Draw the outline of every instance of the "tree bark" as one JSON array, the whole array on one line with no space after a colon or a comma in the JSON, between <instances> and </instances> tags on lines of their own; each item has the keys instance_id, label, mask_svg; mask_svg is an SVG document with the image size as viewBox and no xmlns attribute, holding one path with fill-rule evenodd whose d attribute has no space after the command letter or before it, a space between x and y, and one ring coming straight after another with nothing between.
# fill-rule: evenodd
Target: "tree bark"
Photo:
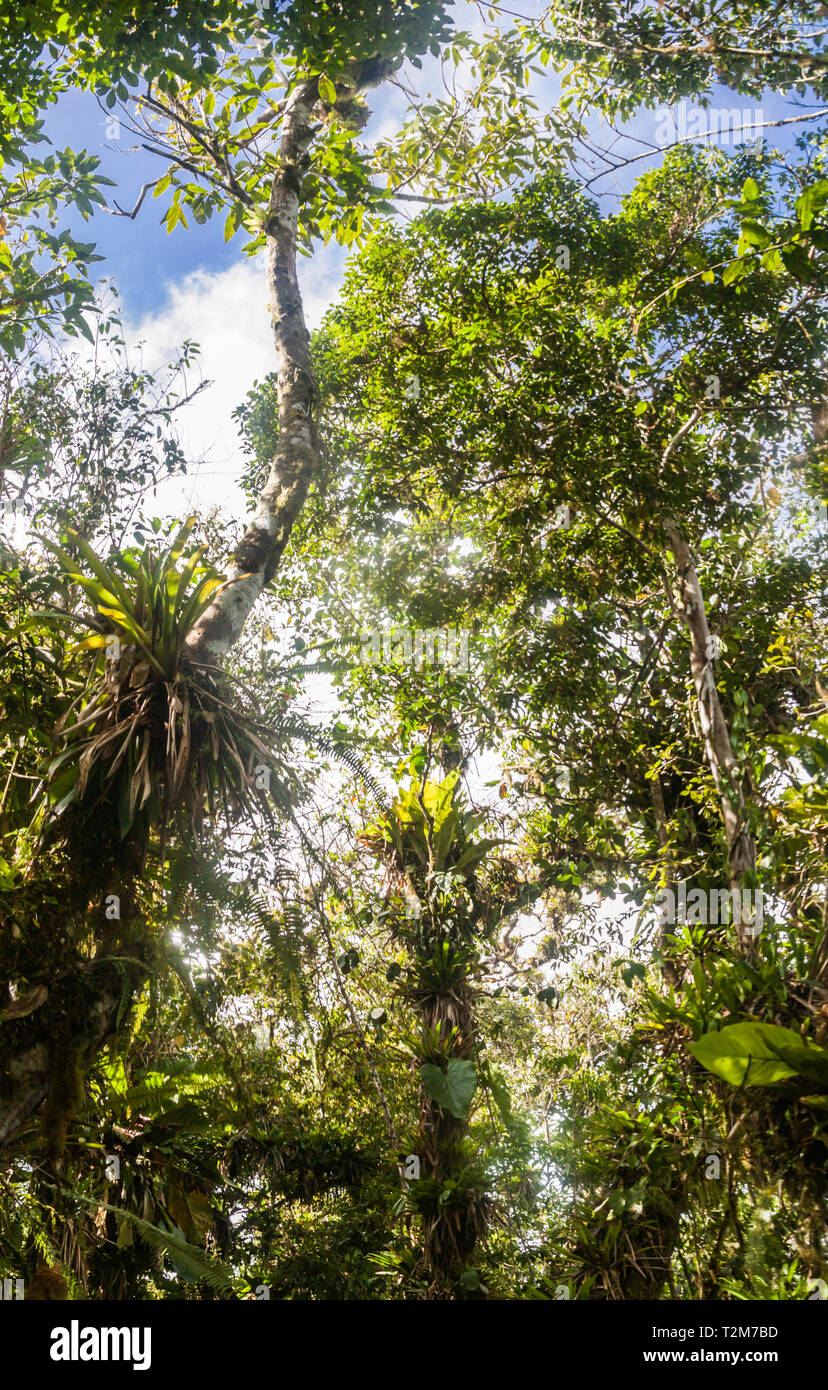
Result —
<instances>
[{"instance_id":1,"label":"tree bark","mask_svg":"<svg viewBox=\"0 0 828 1390\"><path fill-rule=\"evenodd\" d=\"M297 249L302 180L314 131L311 112L318 99L318 77L299 83L288 99L283 115L279 151L281 163L272 185L266 221L268 290L275 342L279 433L277 449L254 517L234 554L227 583L186 639L189 657L196 662L219 663L237 641L252 607L275 571L306 496L311 477L318 461L318 443L313 421L315 386L310 354L310 338L305 321L297 271Z\"/></svg>"},{"instance_id":2,"label":"tree bark","mask_svg":"<svg viewBox=\"0 0 828 1390\"><path fill-rule=\"evenodd\" d=\"M108 1037L114 1035L126 983L113 966L106 967L94 960L50 990L48 1006L36 1012L34 1038L31 1018L25 1019L25 1038L17 1045L16 1033L23 1033L23 1020L16 1030L12 1024L0 1025L12 1037L3 1039L4 1062L0 1078L0 1149L17 1138L29 1118L47 1098L54 1082L55 1059L53 1045L54 1024L67 1014L75 1012L80 998L83 1002L83 1025L72 1038L73 1063L85 1069ZM69 1058L63 1058L64 1065L69 1065Z\"/></svg>"},{"instance_id":3,"label":"tree bark","mask_svg":"<svg viewBox=\"0 0 828 1390\"><path fill-rule=\"evenodd\" d=\"M55 907L44 905L38 915L35 938L23 971L28 988L44 986L44 1001L19 1018L0 1019L0 1149L13 1142L44 1100L44 1124L52 1139L71 1118L89 1065L105 1041L116 1033L120 1017L126 1017L133 994L146 977L145 960L151 951L136 886L144 873L148 844L146 825L122 842L115 820L93 823L80 806L69 810L61 848L69 864L83 867L49 886ZM111 894L118 900L119 917L111 919L103 914ZM90 936L95 944L92 958L79 943ZM70 942L57 950L51 949L62 931ZM8 984L3 980L3 997L8 1002ZM43 851L48 855L52 844L47 840Z\"/></svg>"},{"instance_id":4,"label":"tree bark","mask_svg":"<svg viewBox=\"0 0 828 1390\"><path fill-rule=\"evenodd\" d=\"M669 842L668 821L660 775L656 772L648 781L653 809L662 863L661 884L662 890L677 892L678 877ZM658 926L658 946L661 957L661 969L662 977L669 986L674 987L679 983L679 975L672 957L674 949L669 928L672 925L663 914Z\"/></svg>"},{"instance_id":5,"label":"tree bark","mask_svg":"<svg viewBox=\"0 0 828 1390\"><path fill-rule=\"evenodd\" d=\"M727 721L720 701L713 671L715 645L709 628L701 586L690 548L674 521L666 520L664 525L678 573L683 614L690 637L690 664L696 695L696 705L707 761L719 798L728 849L730 888L740 892L745 877L754 875L756 867L755 839L750 830L748 806L744 784L738 772ZM743 930L739 934L744 949L751 953L754 946L753 937Z\"/></svg>"},{"instance_id":6,"label":"tree bark","mask_svg":"<svg viewBox=\"0 0 828 1390\"><path fill-rule=\"evenodd\" d=\"M254 517L234 554L226 583L187 639L188 656L196 663L219 664L238 639L251 610L278 566L320 458L313 416L317 390L297 271L298 234L303 180L314 135L314 109L320 99L318 75L300 80L286 100L282 114L279 144L279 167L273 179L265 220L269 301L275 343L279 434L277 448ZM336 83L337 107L351 103L355 94L379 84L395 70L395 60L386 58L356 64L350 77Z\"/></svg>"}]
</instances>

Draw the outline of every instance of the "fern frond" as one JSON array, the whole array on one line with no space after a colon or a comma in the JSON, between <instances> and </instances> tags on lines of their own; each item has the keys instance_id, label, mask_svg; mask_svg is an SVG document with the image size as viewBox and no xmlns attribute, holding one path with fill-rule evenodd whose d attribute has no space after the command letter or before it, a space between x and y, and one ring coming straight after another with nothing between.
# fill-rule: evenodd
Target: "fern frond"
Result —
<instances>
[{"instance_id":1,"label":"fern frond","mask_svg":"<svg viewBox=\"0 0 828 1390\"><path fill-rule=\"evenodd\" d=\"M205 1282L218 1292L239 1292L236 1276L224 1264L210 1258L200 1247L192 1245L174 1231L166 1231L139 1217L134 1213L114 1205L95 1201L89 1204L113 1213L119 1220L124 1221L133 1226L146 1243L169 1254L182 1272ZM82 1197L83 1202L90 1200Z\"/></svg>"}]
</instances>

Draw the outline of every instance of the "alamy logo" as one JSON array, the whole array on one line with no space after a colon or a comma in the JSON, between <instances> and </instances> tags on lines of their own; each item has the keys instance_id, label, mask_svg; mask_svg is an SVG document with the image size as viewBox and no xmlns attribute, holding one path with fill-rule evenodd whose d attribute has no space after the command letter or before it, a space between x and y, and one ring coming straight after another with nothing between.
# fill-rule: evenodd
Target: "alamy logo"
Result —
<instances>
[{"instance_id":1,"label":"alamy logo","mask_svg":"<svg viewBox=\"0 0 828 1390\"><path fill-rule=\"evenodd\" d=\"M151 1367L151 1328L146 1328L80 1327L78 1320L72 1320L69 1327L57 1327L52 1330L50 1356L53 1361L132 1361L134 1370L142 1371Z\"/></svg>"},{"instance_id":2,"label":"alamy logo","mask_svg":"<svg viewBox=\"0 0 828 1390\"><path fill-rule=\"evenodd\" d=\"M12 529L26 523L29 518L25 504L20 499L5 499L0 502L0 527L7 526Z\"/></svg>"},{"instance_id":3,"label":"alamy logo","mask_svg":"<svg viewBox=\"0 0 828 1390\"><path fill-rule=\"evenodd\" d=\"M755 937L760 934L763 922L763 890L714 889L706 890L695 888L688 893L686 883L681 882L677 893L672 889L662 889L655 904L660 908L660 925L675 924L703 925L733 922L746 936Z\"/></svg>"},{"instance_id":4,"label":"alamy logo","mask_svg":"<svg viewBox=\"0 0 828 1390\"><path fill-rule=\"evenodd\" d=\"M443 629L422 629L390 628L383 630L377 628L361 630L361 664L377 664L382 660L387 664L413 664L418 671L426 664L437 664L464 672L468 672L468 632L451 628Z\"/></svg>"},{"instance_id":5,"label":"alamy logo","mask_svg":"<svg viewBox=\"0 0 828 1390\"><path fill-rule=\"evenodd\" d=\"M764 127L764 115L761 109L749 109L710 107L704 108L691 106L682 101L674 107L661 107L657 109L655 139L659 146L663 148L678 142L710 137L722 145L761 141Z\"/></svg>"}]
</instances>

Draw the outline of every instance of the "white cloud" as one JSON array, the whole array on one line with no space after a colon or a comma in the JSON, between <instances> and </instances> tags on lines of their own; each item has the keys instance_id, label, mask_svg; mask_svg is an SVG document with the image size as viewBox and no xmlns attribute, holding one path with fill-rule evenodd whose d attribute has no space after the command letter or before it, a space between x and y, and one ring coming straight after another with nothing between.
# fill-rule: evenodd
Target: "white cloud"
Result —
<instances>
[{"instance_id":1,"label":"white cloud","mask_svg":"<svg viewBox=\"0 0 828 1390\"><path fill-rule=\"evenodd\" d=\"M200 344L199 366L187 381L191 389L201 377L212 383L177 415L177 428L190 468L187 478L171 480L158 488L158 512L182 515L193 506L205 508L217 503L233 515L244 516L245 502L238 482L244 463L232 414L256 380L262 380L274 367L273 337L270 325L264 259L261 255L219 272L196 270L168 286L164 307L124 326L127 344L142 344L142 361L149 370L157 369L173 358L187 338ZM336 294L341 278L341 255L337 248L323 248L300 269L306 318L313 329Z\"/></svg>"}]
</instances>

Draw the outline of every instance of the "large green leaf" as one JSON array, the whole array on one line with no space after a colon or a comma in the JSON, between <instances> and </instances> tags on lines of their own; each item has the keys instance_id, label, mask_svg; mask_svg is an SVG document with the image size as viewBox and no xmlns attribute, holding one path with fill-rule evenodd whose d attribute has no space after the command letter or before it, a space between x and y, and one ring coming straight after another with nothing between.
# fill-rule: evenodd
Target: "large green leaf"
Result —
<instances>
[{"instance_id":1,"label":"large green leaf","mask_svg":"<svg viewBox=\"0 0 828 1390\"><path fill-rule=\"evenodd\" d=\"M782 1048L793 1048L803 1052L800 1035L789 1029L775 1025L744 1022L727 1026L721 1030L703 1035L697 1042L689 1044L690 1052L706 1069L735 1086L770 1085L796 1075L798 1069L791 1065L780 1054Z\"/></svg>"},{"instance_id":2,"label":"large green leaf","mask_svg":"<svg viewBox=\"0 0 828 1390\"><path fill-rule=\"evenodd\" d=\"M423 807L437 833L451 811L451 805L459 775L457 771L453 771L440 783L426 781L422 788L416 780L412 780L410 787L402 792L393 806L393 810L401 823L424 821Z\"/></svg>"},{"instance_id":3,"label":"large green leaf","mask_svg":"<svg viewBox=\"0 0 828 1390\"><path fill-rule=\"evenodd\" d=\"M779 1055L787 1065L795 1068L796 1073L806 1079L809 1083L821 1086L828 1092L828 1049L813 1047L805 1047L800 1044L796 1046L779 1046Z\"/></svg>"},{"instance_id":4,"label":"large green leaf","mask_svg":"<svg viewBox=\"0 0 828 1390\"><path fill-rule=\"evenodd\" d=\"M465 1119L473 1096L477 1086L477 1077L475 1069L471 1062L454 1058L448 1062L445 1074L437 1065L429 1063L424 1064L421 1069L421 1081L424 1090L439 1106L459 1119Z\"/></svg>"}]
</instances>

